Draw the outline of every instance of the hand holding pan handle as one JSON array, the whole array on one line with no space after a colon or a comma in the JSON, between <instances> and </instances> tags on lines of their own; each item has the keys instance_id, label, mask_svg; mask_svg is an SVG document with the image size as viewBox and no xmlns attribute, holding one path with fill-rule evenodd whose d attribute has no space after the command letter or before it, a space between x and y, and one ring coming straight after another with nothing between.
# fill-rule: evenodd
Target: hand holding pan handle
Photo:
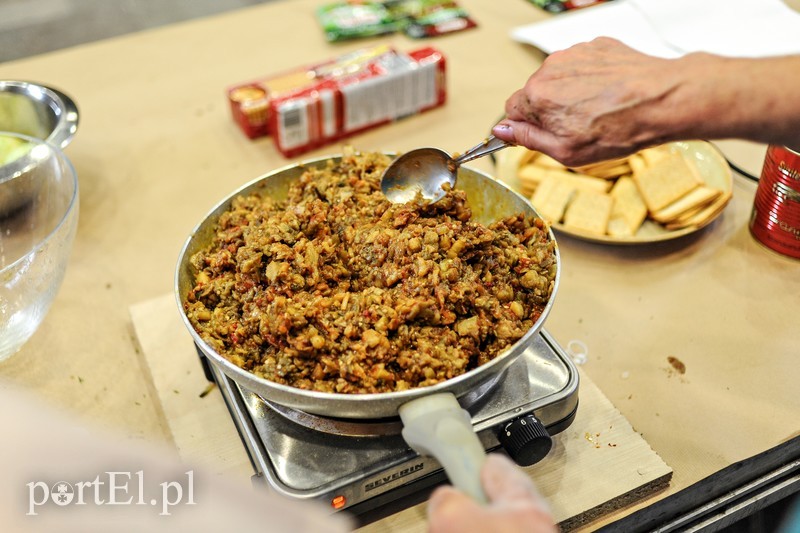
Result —
<instances>
[{"instance_id":1,"label":"hand holding pan handle","mask_svg":"<svg viewBox=\"0 0 800 533\"><path fill-rule=\"evenodd\" d=\"M406 442L419 454L434 457L443 467L452 484L457 488L481 503L487 502L480 480L480 470L486 458L484 449L472 426L470 414L460 406L455 396L451 393L439 393L409 401L399 407L399 413L403 424L402 435Z\"/></svg>"}]
</instances>

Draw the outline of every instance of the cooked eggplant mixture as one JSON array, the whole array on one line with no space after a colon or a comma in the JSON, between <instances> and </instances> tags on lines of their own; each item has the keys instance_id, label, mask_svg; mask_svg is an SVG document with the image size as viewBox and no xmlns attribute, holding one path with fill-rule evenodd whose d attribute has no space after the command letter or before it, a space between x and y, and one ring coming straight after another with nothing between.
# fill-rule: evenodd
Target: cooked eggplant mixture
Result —
<instances>
[{"instance_id":1,"label":"cooked eggplant mixture","mask_svg":"<svg viewBox=\"0 0 800 533\"><path fill-rule=\"evenodd\" d=\"M540 316L553 291L556 269L555 247L542 220L516 215L486 226L472 220L465 192L455 189L433 205L416 202L401 205L389 203L380 191L380 175L391 159L381 154L351 152L322 169L308 168L290 188L287 199L280 202L259 193L234 198L230 209L219 217L212 245L190 258L196 273L194 287L185 298L185 312L204 341L231 362L263 378L302 389L341 393L391 392L432 385L464 373L495 358L524 335Z\"/></svg>"}]
</instances>

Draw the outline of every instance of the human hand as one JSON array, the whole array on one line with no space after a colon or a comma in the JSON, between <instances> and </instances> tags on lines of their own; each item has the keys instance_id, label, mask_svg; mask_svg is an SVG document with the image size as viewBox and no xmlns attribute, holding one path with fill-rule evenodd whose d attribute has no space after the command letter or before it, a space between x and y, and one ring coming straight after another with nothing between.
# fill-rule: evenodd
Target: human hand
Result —
<instances>
[{"instance_id":1,"label":"human hand","mask_svg":"<svg viewBox=\"0 0 800 533\"><path fill-rule=\"evenodd\" d=\"M451 486L440 487L431 496L428 505L429 531L433 533L461 533L502 531L506 533L520 532L533 533L551 533L557 531L547 505L528 476L505 456L498 454L489 454L481 471L481 481L489 501L488 505L482 505Z\"/></svg>"},{"instance_id":2,"label":"human hand","mask_svg":"<svg viewBox=\"0 0 800 533\"><path fill-rule=\"evenodd\" d=\"M495 127L493 133L501 139L541 151L570 166L574 166L627 155L647 146L660 143L669 132L663 128L663 115L675 112L665 105L672 92L678 90L681 83L681 74L674 61L644 55L613 39L599 38L551 54L528 80L523 88L515 92L506 102L506 118Z\"/></svg>"}]
</instances>

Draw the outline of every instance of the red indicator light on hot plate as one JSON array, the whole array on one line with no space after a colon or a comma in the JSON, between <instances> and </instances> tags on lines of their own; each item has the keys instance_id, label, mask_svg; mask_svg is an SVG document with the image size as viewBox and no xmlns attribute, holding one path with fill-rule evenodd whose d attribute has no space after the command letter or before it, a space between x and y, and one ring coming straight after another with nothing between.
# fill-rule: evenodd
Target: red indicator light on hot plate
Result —
<instances>
[{"instance_id":1,"label":"red indicator light on hot plate","mask_svg":"<svg viewBox=\"0 0 800 533\"><path fill-rule=\"evenodd\" d=\"M342 495L340 495L335 497L331 500L331 504L333 508L333 509L338 510L343 508L346 504L346 497Z\"/></svg>"}]
</instances>

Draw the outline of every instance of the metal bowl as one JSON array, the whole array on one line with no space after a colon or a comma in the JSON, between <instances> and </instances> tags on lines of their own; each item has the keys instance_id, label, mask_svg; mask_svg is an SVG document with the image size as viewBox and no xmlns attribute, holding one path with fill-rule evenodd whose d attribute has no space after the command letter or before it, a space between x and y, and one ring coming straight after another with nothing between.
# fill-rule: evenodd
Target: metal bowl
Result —
<instances>
[{"instance_id":1,"label":"metal bowl","mask_svg":"<svg viewBox=\"0 0 800 533\"><path fill-rule=\"evenodd\" d=\"M46 141L61 150L70 143L77 130L79 118L77 106L71 98L59 90L41 85L23 81L0 80L0 130L21 134ZM31 202L34 192L40 188L35 182L38 176L27 171L21 162L10 162L3 170L3 176L13 176L13 186L6 184L0 194L0 217L6 216Z\"/></svg>"},{"instance_id":2,"label":"metal bowl","mask_svg":"<svg viewBox=\"0 0 800 533\"><path fill-rule=\"evenodd\" d=\"M212 242L218 217L230 207L234 197L258 191L277 200L285 199L291 184L309 167L325 167L329 160L338 161L341 156L335 155L306 161L270 172L236 190L223 200L195 227L181 251L175 275L175 296L185 325L200 351L230 378L247 389L275 403L309 413L338 418L353 419L377 419L397 416L399 407L412 400L439 392L451 392L459 399L500 379L504 371L525 351L534 335L538 333L550 311L557 291L561 269L560 254L556 246L556 275L550 299L538 320L517 343L494 359L466 373L431 386L415 388L404 391L368 394L342 394L304 390L264 379L230 362L203 340L191 324L184 310L184 301L193 284L196 271L190 261L191 256ZM473 220L487 224L518 213L541 218L529 201L489 175L469 167L459 167L457 188L465 191L472 210ZM555 235L548 229L549 239L555 243Z\"/></svg>"}]
</instances>

